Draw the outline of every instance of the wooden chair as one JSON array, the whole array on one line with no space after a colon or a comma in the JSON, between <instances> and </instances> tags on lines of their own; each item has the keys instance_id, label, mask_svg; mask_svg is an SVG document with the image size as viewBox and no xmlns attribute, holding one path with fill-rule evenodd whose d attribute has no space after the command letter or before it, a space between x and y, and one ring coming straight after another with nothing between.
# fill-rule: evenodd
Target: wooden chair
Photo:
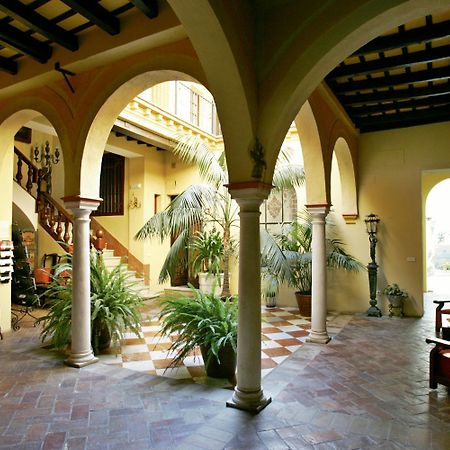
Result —
<instances>
[{"instance_id":1,"label":"wooden chair","mask_svg":"<svg viewBox=\"0 0 450 450\"><path fill-rule=\"evenodd\" d=\"M435 329L438 334L441 330L442 326L442 314L449 314L450 316L450 309L443 309L445 303L450 303L450 300L434 300L432 303L437 304L435 316Z\"/></svg>"},{"instance_id":2,"label":"wooden chair","mask_svg":"<svg viewBox=\"0 0 450 450\"><path fill-rule=\"evenodd\" d=\"M425 342L437 344L430 352L429 385L431 389L436 389L438 384L444 385L450 388L450 341L438 338L428 338Z\"/></svg>"}]
</instances>

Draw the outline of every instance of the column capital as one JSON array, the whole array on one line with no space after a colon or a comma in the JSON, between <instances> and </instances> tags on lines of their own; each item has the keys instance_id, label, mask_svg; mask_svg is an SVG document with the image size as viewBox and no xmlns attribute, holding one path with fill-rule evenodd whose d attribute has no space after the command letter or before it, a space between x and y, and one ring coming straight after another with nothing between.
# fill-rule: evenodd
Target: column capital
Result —
<instances>
[{"instance_id":1,"label":"column capital","mask_svg":"<svg viewBox=\"0 0 450 450\"><path fill-rule=\"evenodd\" d=\"M78 195L68 196L61 198L64 202L65 207L73 211L77 209L84 210L95 211L103 200L100 198L90 198L82 197Z\"/></svg>"},{"instance_id":2,"label":"column capital","mask_svg":"<svg viewBox=\"0 0 450 450\"><path fill-rule=\"evenodd\" d=\"M273 185L257 181L250 181L248 182L240 182L230 183L225 185L228 189L231 196L241 206L247 206L254 205L259 207L263 200L267 199L269 195Z\"/></svg>"},{"instance_id":3,"label":"column capital","mask_svg":"<svg viewBox=\"0 0 450 450\"><path fill-rule=\"evenodd\" d=\"M309 205L305 205L305 206L307 210L310 214L320 214L327 215L330 209L330 205L328 204L307 204Z\"/></svg>"}]
</instances>

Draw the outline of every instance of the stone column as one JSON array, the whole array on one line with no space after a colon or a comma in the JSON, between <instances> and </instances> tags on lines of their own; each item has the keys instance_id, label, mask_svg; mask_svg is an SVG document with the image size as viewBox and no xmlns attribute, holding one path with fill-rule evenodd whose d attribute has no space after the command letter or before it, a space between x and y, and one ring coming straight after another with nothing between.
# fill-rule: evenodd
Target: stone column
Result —
<instances>
[{"instance_id":1,"label":"stone column","mask_svg":"<svg viewBox=\"0 0 450 450\"><path fill-rule=\"evenodd\" d=\"M325 225L325 219L329 209L328 205L315 205L306 207L312 218L312 300L311 323L311 330L307 341L310 342L325 344L330 340L326 327L327 307L327 298L326 269L327 271L326 256Z\"/></svg>"},{"instance_id":2,"label":"stone column","mask_svg":"<svg viewBox=\"0 0 450 450\"><path fill-rule=\"evenodd\" d=\"M65 361L66 365L78 368L97 362L99 360L94 356L91 344L91 324L90 279L90 215L93 210L96 210L100 202L98 199L84 199L77 197L67 197L63 199L66 207L72 211L73 215L73 227L72 231L73 249L73 268L72 278L73 288L72 311L71 344L71 350L70 355Z\"/></svg>"},{"instance_id":3,"label":"stone column","mask_svg":"<svg viewBox=\"0 0 450 450\"><path fill-rule=\"evenodd\" d=\"M227 402L227 406L258 413L271 402L271 398L265 397L261 385L261 300L260 247L260 228L259 221L261 202L268 197L271 187L272 186L257 182L241 183L229 185L229 190L232 198L236 200L240 209L239 281L238 291L239 295L238 305L239 309L237 365L237 384L231 400Z\"/></svg>"}]
</instances>

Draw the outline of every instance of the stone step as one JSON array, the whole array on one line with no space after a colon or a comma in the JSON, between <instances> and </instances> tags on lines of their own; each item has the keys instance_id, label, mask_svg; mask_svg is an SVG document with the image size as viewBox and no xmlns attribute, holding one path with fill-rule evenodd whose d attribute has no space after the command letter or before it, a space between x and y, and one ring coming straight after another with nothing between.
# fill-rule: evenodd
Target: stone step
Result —
<instances>
[{"instance_id":1,"label":"stone step","mask_svg":"<svg viewBox=\"0 0 450 450\"><path fill-rule=\"evenodd\" d=\"M186 286L173 286L164 289L164 296L169 296L167 297L174 296L178 296L193 297L193 294L190 288Z\"/></svg>"}]
</instances>

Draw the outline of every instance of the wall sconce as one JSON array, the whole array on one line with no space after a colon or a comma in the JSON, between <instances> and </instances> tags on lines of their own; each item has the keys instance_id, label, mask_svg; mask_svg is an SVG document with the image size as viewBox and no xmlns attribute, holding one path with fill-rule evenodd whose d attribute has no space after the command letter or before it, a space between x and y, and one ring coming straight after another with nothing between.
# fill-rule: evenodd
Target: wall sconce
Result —
<instances>
[{"instance_id":1,"label":"wall sconce","mask_svg":"<svg viewBox=\"0 0 450 450\"><path fill-rule=\"evenodd\" d=\"M128 204L128 208L131 209L137 209L141 207L141 203L134 194L132 191L131 196Z\"/></svg>"},{"instance_id":2,"label":"wall sconce","mask_svg":"<svg viewBox=\"0 0 450 450\"><path fill-rule=\"evenodd\" d=\"M37 145L35 145L34 150L32 148L32 157L35 162L42 165L42 166L51 168L52 164L56 165L59 161L60 155L59 149L55 147L55 150L52 154L48 141L45 142L45 148L42 144L40 151Z\"/></svg>"},{"instance_id":3,"label":"wall sconce","mask_svg":"<svg viewBox=\"0 0 450 450\"><path fill-rule=\"evenodd\" d=\"M377 233L378 224L380 220L378 216L374 214L368 214L365 219L366 230L369 236L371 262L367 265L369 281L370 300L369 302L370 306L367 312L367 316L378 317L382 316L381 310L377 306L377 300L376 296L377 290L377 272L378 266L376 262L376 255Z\"/></svg>"}]
</instances>

